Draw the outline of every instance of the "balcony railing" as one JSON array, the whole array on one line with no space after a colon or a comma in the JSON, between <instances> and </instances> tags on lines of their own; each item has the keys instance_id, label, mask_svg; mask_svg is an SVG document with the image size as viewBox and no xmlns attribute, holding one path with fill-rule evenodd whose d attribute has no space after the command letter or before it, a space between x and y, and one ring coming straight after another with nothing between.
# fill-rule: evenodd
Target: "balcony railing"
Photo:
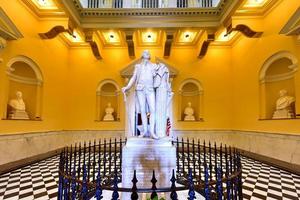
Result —
<instances>
[{"instance_id":1,"label":"balcony railing","mask_svg":"<svg viewBox=\"0 0 300 200\"><path fill-rule=\"evenodd\" d=\"M83 8L91 8L95 9L100 8L98 9L111 8L118 8L116 9L123 8L210 8L217 7L221 0L80 0L80 2Z\"/></svg>"}]
</instances>

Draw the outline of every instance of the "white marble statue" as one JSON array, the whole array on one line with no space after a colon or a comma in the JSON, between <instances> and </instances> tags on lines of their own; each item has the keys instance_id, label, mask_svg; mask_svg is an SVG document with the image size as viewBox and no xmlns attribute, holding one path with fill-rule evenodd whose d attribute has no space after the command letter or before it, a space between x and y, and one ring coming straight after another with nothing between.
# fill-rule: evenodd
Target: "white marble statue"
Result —
<instances>
[{"instance_id":1,"label":"white marble statue","mask_svg":"<svg viewBox=\"0 0 300 200\"><path fill-rule=\"evenodd\" d=\"M103 118L103 121L114 121L114 115L113 117L114 110L113 106L112 108L110 101L107 105L107 107L105 109L105 114Z\"/></svg>"},{"instance_id":2,"label":"white marble statue","mask_svg":"<svg viewBox=\"0 0 300 200\"><path fill-rule=\"evenodd\" d=\"M192 107L192 106L191 102L188 102L188 104L184 111L184 116L185 114L184 121L195 121L194 110Z\"/></svg>"},{"instance_id":3,"label":"white marble statue","mask_svg":"<svg viewBox=\"0 0 300 200\"><path fill-rule=\"evenodd\" d=\"M134 85L135 89L134 91L135 93L134 97L136 101L135 113L140 113L142 120L142 127L143 128L139 129L141 133L140 137L144 137L148 134L155 139L166 136L167 110L167 106L169 103L172 96L171 93L171 88L169 82L169 72L167 68L162 64L155 64L150 61L150 53L148 50L144 50L142 55L142 59L141 63L137 64L135 67L133 75L126 86L122 88L122 92L124 93L126 102L126 92L130 90ZM149 124L148 126L148 119L147 115L151 116L150 117ZM131 109L127 111L127 112L131 112ZM126 103L127 107L129 107Z\"/></svg>"},{"instance_id":4,"label":"white marble statue","mask_svg":"<svg viewBox=\"0 0 300 200\"><path fill-rule=\"evenodd\" d=\"M295 116L294 111L292 106L295 101L295 98L291 96L288 96L288 94L287 90L283 90L285 89L279 91L279 98L276 102L276 110L273 115L273 119L291 118L294 118Z\"/></svg>"},{"instance_id":5,"label":"white marble statue","mask_svg":"<svg viewBox=\"0 0 300 200\"><path fill-rule=\"evenodd\" d=\"M18 91L16 93L16 99L13 99L9 101L10 110L9 115L9 119L29 119L29 117L26 111L26 107L22 97L22 92Z\"/></svg>"},{"instance_id":6,"label":"white marble statue","mask_svg":"<svg viewBox=\"0 0 300 200\"><path fill-rule=\"evenodd\" d=\"M169 71L167 67L161 63L158 64L158 66L154 80L154 86L156 89L156 114L155 127L156 135L160 138L162 138L166 136L167 121L169 110L168 110L170 102L171 102L173 94L169 80Z\"/></svg>"}]
</instances>

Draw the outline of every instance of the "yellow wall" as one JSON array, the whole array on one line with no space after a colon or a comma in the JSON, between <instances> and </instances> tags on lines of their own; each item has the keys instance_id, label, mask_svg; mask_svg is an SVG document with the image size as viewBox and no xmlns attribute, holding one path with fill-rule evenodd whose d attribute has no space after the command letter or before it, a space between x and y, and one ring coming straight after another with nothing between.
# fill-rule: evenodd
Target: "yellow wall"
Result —
<instances>
[{"instance_id":1,"label":"yellow wall","mask_svg":"<svg viewBox=\"0 0 300 200\"><path fill-rule=\"evenodd\" d=\"M66 97L65 88L61 86L66 84L67 80L66 78L68 66L68 49L57 39L47 41L39 39L38 33L48 31L55 24L60 24L65 25L67 20L51 21L40 21L19 1L0 1L0 6L4 9L6 13L22 33L24 38L14 41L8 41L8 45L4 50L0 50L0 58L3 58L3 62L0 65L0 107L1 119L6 108L8 91L7 90L8 79L6 74L7 62L15 56L22 55L29 57L40 67L44 78L42 100L43 98L42 111L42 121L22 121L0 120L0 133L5 133L28 132L37 131L60 130L64 129L65 123ZM23 97L27 97L25 93Z\"/></svg>"},{"instance_id":2,"label":"yellow wall","mask_svg":"<svg viewBox=\"0 0 300 200\"><path fill-rule=\"evenodd\" d=\"M300 60L300 46L296 41L296 37L289 37L277 34L300 5L300 2L296 0L289 0L287 1L283 1L264 18L262 19L257 19L257 27L262 27L260 23L263 23L263 29L255 29L258 30L263 30L264 32L263 37L256 39L249 39L244 37L236 43L236 44L232 49L232 57L233 92L233 98L232 102L234 106L233 115L233 129L242 130L253 130L271 132L294 133L300 133L300 120L275 120L259 121L259 83L258 78L259 72L265 60L277 52L283 50L289 51ZM300 104L299 94L300 92L300 75L298 71L296 74L295 84L296 86L295 91L298 99L297 106L299 110ZM255 27L255 20L248 21ZM243 22L247 24L247 19Z\"/></svg>"},{"instance_id":3,"label":"yellow wall","mask_svg":"<svg viewBox=\"0 0 300 200\"><path fill-rule=\"evenodd\" d=\"M183 49L173 49L170 58L165 61L172 64L179 71L179 75L172 81L172 86L175 93L174 100L174 110L177 111L178 92L180 84L187 78L194 78L200 81L204 88L204 103L205 107L204 116L204 122L177 122L177 113L174 112L175 119L173 125L175 129L230 129L230 105L230 90L231 86L230 79L230 50L228 49L214 47L210 49L208 55L203 60L199 60L196 56L200 49L193 49L189 48ZM67 129L124 129L124 104L122 100L121 105L121 122L95 122L96 104L96 90L99 83L105 79L112 79L116 80L120 88L124 86L125 82L120 75L120 71L133 61L129 59L127 50L126 48L118 49L103 49L101 52L104 59L100 61L95 60L89 48L85 49L70 49L69 88L67 92L69 96L68 102L69 108L69 117ZM158 48L149 48L153 59L156 57L162 57L163 53L162 49ZM138 48L135 55L140 56L143 48Z\"/></svg>"}]
</instances>

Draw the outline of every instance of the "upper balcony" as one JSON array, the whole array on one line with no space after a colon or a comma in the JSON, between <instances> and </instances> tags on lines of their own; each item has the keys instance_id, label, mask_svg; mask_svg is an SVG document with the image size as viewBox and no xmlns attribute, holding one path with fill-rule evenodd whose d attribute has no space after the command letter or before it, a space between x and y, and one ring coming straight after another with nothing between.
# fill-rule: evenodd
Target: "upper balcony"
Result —
<instances>
[{"instance_id":1,"label":"upper balcony","mask_svg":"<svg viewBox=\"0 0 300 200\"><path fill-rule=\"evenodd\" d=\"M87 29L124 28L176 28L187 27L210 28L214 28L218 27L225 22L240 4L241 0L61 0L61 4L67 9L65 9L82 28Z\"/></svg>"},{"instance_id":2,"label":"upper balcony","mask_svg":"<svg viewBox=\"0 0 300 200\"><path fill-rule=\"evenodd\" d=\"M165 8L205 8L218 7L219 4L221 0L80 0L81 6L84 8L96 8L100 9L111 8Z\"/></svg>"}]
</instances>

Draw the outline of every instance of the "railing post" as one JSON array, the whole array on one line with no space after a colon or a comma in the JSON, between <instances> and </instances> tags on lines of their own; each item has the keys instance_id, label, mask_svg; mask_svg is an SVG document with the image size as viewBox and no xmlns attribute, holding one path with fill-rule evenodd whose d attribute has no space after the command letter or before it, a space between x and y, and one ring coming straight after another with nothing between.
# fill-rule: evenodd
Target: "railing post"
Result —
<instances>
[{"instance_id":1,"label":"railing post","mask_svg":"<svg viewBox=\"0 0 300 200\"><path fill-rule=\"evenodd\" d=\"M188 178L188 185L189 189L188 194L188 200L193 200L197 198L195 196L194 185L192 173L192 171L193 170L189 169Z\"/></svg>"},{"instance_id":2,"label":"railing post","mask_svg":"<svg viewBox=\"0 0 300 200\"><path fill-rule=\"evenodd\" d=\"M132 189L131 200L138 200L137 185L138 180L137 179L136 174L136 170L134 170L134 175L132 181L133 185Z\"/></svg>"},{"instance_id":3,"label":"railing post","mask_svg":"<svg viewBox=\"0 0 300 200\"><path fill-rule=\"evenodd\" d=\"M82 200L87 200L88 198L88 192L87 177L87 172L85 162L83 165L83 176L82 185L81 196Z\"/></svg>"},{"instance_id":4,"label":"railing post","mask_svg":"<svg viewBox=\"0 0 300 200\"><path fill-rule=\"evenodd\" d=\"M79 158L78 163L78 172L77 170L78 175L78 179L80 179L81 165L81 141L79 144L79 156L78 160Z\"/></svg>"},{"instance_id":5,"label":"railing post","mask_svg":"<svg viewBox=\"0 0 300 200\"><path fill-rule=\"evenodd\" d=\"M242 167L241 162L240 153L238 153L238 170L240 173L238 177L238 192L239 200L242 200L243 199L242 184Z\"/></svg>"},{"instance_id":6,"label":"railing post","mask_svg":"<svg viewBox=\"0 0 300 200\"><path fill-rule=\"evenodd\" d=\"M75 166L74 166L72 174L72 183L71 187L72 191L71 199L74 200L76 199L76 195L77 191L76 188L77 190L76 177L76 170Z\"/></svg>"},{"instance_id":7,"label":"railing post","mask_svg":"<svg viewBox=\"0 0 300 200\"><path fill-rule=\"evenodd\" d=\"M223 194L222 179L222 172L220 167L217 168L217 172L216 181L217 179L216 186L216 190L217 198L218 200L222 200Z\"/></svg>"},{"instance_id":8,"label":"railing post","mask_svg":"<svg viewBox=\"0 0 300 200\"><path fill-rule=\"evenodd\" d=\"M170 180L172 184L171 185L171 192L170 196L171 200L178 200L178 196L176 192L176 180L175 175L175 171L173 168L172 175L171 180Z\"/></svg>"},{"instance_id":9,"label":"railing post","mask_svg":"<svg viewBox=\"0 0 300 200\"><path fill-rule=\"evenodd\" d=\"M119 196L118 189L118 180L117 173L115 170L115 173L113 183L113 190L114 188L112 196L112 200L118 200Z\"/></svg>"},{"instance_id":10,"label":"railing post","mask_svg":"<svg viewBox=\"0 0 300 200\"><path fill-rule=\"evenodd\" d=\"M96 187L95 196L97 200L99 200L103 199L102 192L101 180L101 176L100 167L98 170L98 173L96 181Z\"/></svg>"},{"instance_id":11,"label":"railing post","mask_svg":"<svg viewBox=\"0 0 300 200\"><path fill-rule=\"evenodd\" d=\"M177 174L179 174L179 140L177 136L176 141L176 156L177 160L176 158L177 164Z\"/></svg>"},{"instance_id":12,"label":"railing post","mask_svg":"<svg viewBox=\"0 0 300 200\"><path fill-rule=\"evenodd\" d=\"M188 167L188 171L190 168L190 147L189 138L187 138L187 155Z\"/></svg>"},{"instance_id":13,"label":"railing post","mask_svg":"<svg viewBox=\"0 0 300 200\"><path fill-rule=\"evenodd\" d=\"M95 174L96 166L96 140L94 140L93 153L93 182L95 182L95 178L97 178L95 176L96 172Z\"/></svg>"},{"instance_id":14,"label":"railing post","mask_svg":"<svg viewBox=\"0 0 300 200\"><path fill-rule=\"evenodd\" d=\"M63 154L61 151L60 155L59 168L59 178L58 193L58 200L62 200L63 190L63 173L62 175L63 171Z\"/></svg>"},{"instance_id":15,"label":"railing post","mask_svg":"<svg viewBox=\"0 0 300 200\"><path fill-rule=\"evenodd\" d=\"M201 182L201 149L200 140L198 140L198 163L199 177L199 185Z\"/></svg>"},{"instance_id":16,"label":"railing post","mask_svg":"<svg viewBox=\"0 0 300 200\"><path fill-rule=\"evenodd\" d=\"M153 169L153 173L151 181L152 183L152 187L151 200L152 200L158 197L156 191L157 189L156 184L157 180L155 176L155 172Z\"/></svg>"},{"instance_id":17,"label":"railing post","mask_svg":"<svg viewBox=\"0 0 300 200\"><path fill-rule=\"evenodd\" d=\"M193 160L193 177L196 177L196 168L195 153L195 143L194 138L192 142L192 146Z\"/></svg>"},{"instance_id":18,"label":"railing post","mask_svg":"<svg viewBox=\"0 0 300 200\"><path fill-rule=\"evenodd\" d=\"M185 173L185 155L184 144L184 140L182 137L182 153L181 151L182 159L182 174L184 177Z\"/></svg>"},{"instance_id":19,"label":"railing post","mask_svg":"<svg viewBox=\"0 0 300 200\"><path fill-rule=\"evenodd\" d=\"M210 180L212 180L212 152L211 143L209 140L209 168L210 176Z\"/></svg>"},{"instance_id":20,"label":"railing post","mask_svg":"<svg viewBox=\"0 0 300 200\"><path fill-rule=\"evenodd\" d=\"M204 179L204 195L206 200L210 200L211 199L211 195L209 183L209 177L210 177L207 165L205 165L205 169L203 170L205 170Z\"/></svg>"}]
</instances>

